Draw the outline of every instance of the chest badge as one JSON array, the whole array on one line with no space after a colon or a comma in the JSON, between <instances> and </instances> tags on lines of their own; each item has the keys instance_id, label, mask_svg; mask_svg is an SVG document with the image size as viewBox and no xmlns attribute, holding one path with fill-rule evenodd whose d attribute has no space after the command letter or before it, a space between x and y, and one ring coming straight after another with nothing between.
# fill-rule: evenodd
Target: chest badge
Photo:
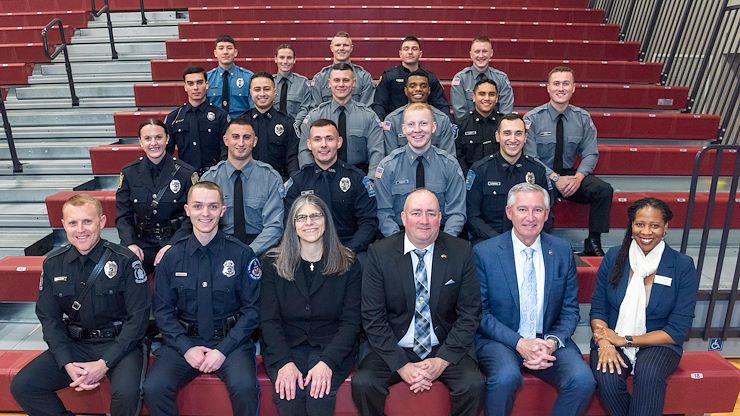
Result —
<instances>
[{"instance_id":1,"label":"chest badge","mask_svg":"<svg viewBox=\"0 0 740 416\"><path fill-rule=\"evenodd\" d=\"M276 124L274 130L274 131L277 136L281 136L283 135L285 130L283 124Z\"/></svg>"},{"instance_id":2,"label":"chest badge","mask_svg":"<svg viewBox=\"0 0 740 416\"><path fill-rule=\"evenodd\" d=\"M170 182L169 187L173 194L177 194L181 189L181 184L179 180L178 179L174 179Z\"/></svg>"},{"instance_id":3,"label":"chest badge","mask_svg":"<svg viewBox=\"0 0 740 416\"><path fill-rule=\"evenodd\" d=\"M349 190L351 186L351 182L349 178L347 177L342 177L339 182L339 186L342 191L346 193Z\"/></svg>"},{"instance_id":4,"label":"chest badge","mask_svg":"<svg viewBox=\"0 0 740 416\"><path fill-rule=\"evenodd\" d=\"M215 113L213 112L208 112L207 115L207 119L210 121L214 121L215 119Z\"/></svg>"},{"instance_id":5,"label":"chest badge","mask_svg":"<svg viewBox=\"0 0 740 416\"><path fill-rule=\"evenodd\" d=\"M118 268L117 264L113 261L109 261L105 264L104 268L104 272L106 276L110 279L111 279L117 274Z\"/></svg>"},{"instance_id":6,"label":"chest badge","mask_svg":"<svg viewBox=\"0 0 740 416\"><path fill-rule=\"evenodd\" d=\"M232 278L235 274L235 265L234 261L230 260L226 260L223 265L223 269L222 273L227 277Z\"/></svg>"},{"instance_id":7,"label":"chest badge","mask_svg":"<svg viewBox=\"0 0 740 416\"><path fill-rule=\"evenodd\" d=\"M525 178L527 183L530 184L535 184L535 176L533 172L527 172Z\"/></svg>"},{"instance_id":8,"label":"chest badge","mask_svg":"<svg viewBox=\"0 0 740 416\"><path fill-rule=\"evenodd\" d=\"M239 79L238 77L236 81L236 85L238 88L242 88L244 85L244 79L240 77Z\"/></svg>"}]
</instances>

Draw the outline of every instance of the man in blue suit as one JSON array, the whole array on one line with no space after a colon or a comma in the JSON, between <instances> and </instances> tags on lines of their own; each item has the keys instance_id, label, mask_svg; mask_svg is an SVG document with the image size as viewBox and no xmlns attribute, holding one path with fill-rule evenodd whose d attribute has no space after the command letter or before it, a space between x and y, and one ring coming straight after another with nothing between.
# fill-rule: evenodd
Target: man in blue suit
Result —
<instances>
[{"instance_id":1,"label":"man in blue suit","mask_svg":"<svg viewBox=\"0 0 740 416\"><path fill-rule=\"evenodd\" d=\"M512 187L507 197L506 214L513 224L512 230L483 242L474 247L476 265L480 278L483 315L476 338L477 355L480 367L486 376L486 416L511 414L516 391L522 384L521 368L558 388L559 394L551 412L552 415L575 415L583 413L590 402L595 386L595 381L571 337L579 320L579 306L577 298L577 279L575 261L570 245L565 241L542 232L550 208L549 193L538 185L525 182Z\"/></svg>"}]
</instances>

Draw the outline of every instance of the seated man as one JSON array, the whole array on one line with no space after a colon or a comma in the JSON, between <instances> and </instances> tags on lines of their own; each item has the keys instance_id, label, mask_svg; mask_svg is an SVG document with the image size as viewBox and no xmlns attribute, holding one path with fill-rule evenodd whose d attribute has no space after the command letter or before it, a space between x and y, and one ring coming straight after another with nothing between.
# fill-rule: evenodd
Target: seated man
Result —
<instances>
[{"instance_id":1,"label":"seated man","mask_svg":"<svg viewBox=\"0 0 740 416\"><path fill-rule=\"evenodd\" d=\"M202 373L214 373L226 384L234 415L257 415L259 391L256 377L255 349L251 338L260 321L258 303L261 266L253 251L246 245L219 230L218 223L226 209L220 188L213 182L204 181L191 186L185 210L193 225L193 233L177 241L166 253L156 271L155 291L153 306L154 315L165 342L156 352L157 358L144 383L144 394L151 416L178 415L176 399L178 390Z\"/></svg>"},{"instance_id":2,"label":"seated man","mask_svg":"<svg viewBox=\"0 0 740 416\"><path fill-rule=\"evenodd\" d=\"M572 68L560 66L552 69L548 76L547 90L550 96L550 102L533 109L524 116L528 136L525 148L526 154L539 159L548 167L548 176L554 183L559 196L577 203L589 205L589 233L584 242L583 256L603 256L604 252L601 245L601 234L609 231L610 223L610 214L613 192L611 185L592 174L598 160L597 131L588 112L569 103L576 88ZM576 167L576 162L580 157L580 161Z\"/></svg>"},{"instance_id":3,"label":"seated man","mask_svg":"<svg viewBox=\"0 0 740 416\"><path fill-rule=\"evenodd\" d=\"M462 169L466 171L476 162L495 153L499 150L499 143L495 140L495 136L499 120L504 115L496 111L497 97L497 87L494 81L486 79L476 82L473 92L473 101L475 109L470 111L467 115L457 120L459 139L455 141L457 156Z\"/></svg>"},{"instance_id":4,"label":"seated man","mask_svg":"<svg viewBox=\"0 0 740 416\"><path fill-rule=\"evenodd\" d=\"M524 122L520 116L512 113L502 116L495 134L497 143L501 144L500 151L491 156L476 162L468 171L466 180L467 196L466 201L468 228L473 244L498 235L512 228L512 224L505 214L506 199L509 191L515 185L523 182L540 185L548 191L553 199L552 185L546 175L545 166L537 160L523 154L526 137ZM544 226L547 232L552 221L550 216Z\"/></svg>"},{"instance_id":5,"label":"seated man","mask_svg":"<svg viewBox=\"0 0 740 416\"><path fill-rule=\"evenodd\" d=\"M477 355L481 369L486 376L486 416L510 415L518 388L522 385L521 367L524 366L529 373L557 387L558 396L550 415L581 415L590 402L595 388L595 381L578 348L571 339L579 320L578 283L574 256L568 242L541 232L549 211L549 193L535 184L522 183L512 187L508 194L506 214L513 224L512 230L474 246L475 261L480 281L483 315L476 337Z\"/></svg>"},{"instance_id":6,"label":"seated man","mask_svg":"<svg viewBox=\"0 0 740 416\"><path fill-rule=\"evenodd\" d=\"M368 252L368 264L363 273L362 298L362 317L369 348L352 378L352 398L361 416L383 415L389 386L404 381L412 392L417 393L430 389L434 380L440 379L450 390L450 414L460 416L478 416L483 390L483 382L474 357L474 335L480 319L480 300L478 280L474 269L470 246L467 242L439 232L441 216L440 207L433 193L422 188L410 194L406 200L402 217L406 231L372 244Z\"/></svg>"},{"instance_id":7,"label":"seated man","mask_svg":"<svg viewBox=\"0 0 740 416\"><path fill-rule=\"evenodd\" d=\"M207 94L209 102L214 106L223 109L232 118L238 117L248 110L253 107L249 92L251 78L253 74L251 70L238 66L234 62L238 54L235 40L229 35L221 35L216 40L214 55L218 62L218 66L208 71L207 76L209 86Z\"/></svg>"},{"instance_id":8,"label":"seated man","mask_svg":"<svg viewBox=\"0 0 740 416\"><path fill-rule=\"evenodd\" d=\"M385 143L386 153L389 153L397 148L405 146L407 142L406 137L402 130L403 114L408 105L414 103L427 103L430 95L430 82L429 75L421 69L408 74L404 91L409 103L402 106L396 109L387 115L383 124L386 139ZM432 145L438 148L446 151L453 156L455 155L455 140L457 139L458 131L457 126L450 122L449 115L442 112L436 108L430 106L433 114L437 129L432 138Z\"/></svg>"},{"instance_id":9,"label":"seated man","mask_svg":"<svg viewBox=\"0 0 740 416\"><path fill-rule=\"evenodd\" d=\"M409 141L406 145L393 151L379 163L375 176L376 197L380 232L387 237L401 230L403 206L408 195L416 189L423 187L434 193L442 211L441 221L444 225L444 232L454 236L459 235L465 223L465 187L463 174L456 159L448 153L431 145L431 139L436 129L431 108L428 104L416 103L409 105L404 112L403 131Z\"/></svg>"},{"instance_id":10,"label":"seated man","mask_svg":"<svg viewBox=\"0 0 740 416\"><path fill-rule=\"evenodd\" d=\"M356 82L351 90L353 100L368 106L372 104L375 88L372 75L361 66L351 63L351 56L353 49L353 42L348 32L340 31L335 34L330 43L330 47L333 57L333 63L323 68L315 74L311 82L312 105L315 107L322 103L331 100L332 94L328 82L334 65L341 63L350 65L355 76Z\"/></svg>"},{"instance_id":11,"label":"seated man","mask_svg":"<svg viewBox=\"0 0 740 416\"><path fill-rule=\"evenodd\" d=\"M312 103L309 81L306 77L293 71L296 60L296 56L294 48L290 44L284 43L278 46L275 53L275 61L277 68L277 72L274 77L277 98L274 103L275 108L281 112L295 119L298 115L301 108L305 109L306 114L310 108Z\"/></svg>"}]
</instances>

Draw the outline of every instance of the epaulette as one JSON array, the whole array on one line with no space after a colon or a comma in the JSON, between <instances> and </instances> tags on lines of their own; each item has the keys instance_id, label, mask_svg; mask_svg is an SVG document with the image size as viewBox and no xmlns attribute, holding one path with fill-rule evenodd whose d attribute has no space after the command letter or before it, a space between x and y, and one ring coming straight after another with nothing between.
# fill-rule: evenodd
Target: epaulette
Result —
<instances>
[{"instance_id":1,"label":"epaulette","mask_svg":"<svg viewBox=\"0 0 740 416\"><path fill-rule=\"evenodd\" d=\"M103 244L104 248L105 248L113 252L113 253L127 257L127 258L136 257L129 249L118 244L112 243L109 241L104 241Z\"/></svg>"},{"instance_id":2,"label":"epaulette","mask_svg":"<svg viewBox=\"0 0 740 416\"><path fill-rule=\"evenodd\" d=\"M449 162L453 162L459 166L459 162L456 157L453 156L446 151L435 146L431 146L432 150L439 156L444 160L448 161Z\"/></svg>"},{"instance_id":3,"label":"epaulette","mask_svg":"<svg viewBox=\"0 0 740 416\"><path fill-rule=\"evenodd\" d=\"M495 156L495 154L491 154L491 155L486 156L483 158L478 160L471 165L469 169L476 169L479 167L488 163L490 163L494 160Z\"/></svg>"},{"instance_id":4,"label":"epaulette","mask_svg":"<svg viewBox=\"0 0 740 416\"><path fill-rule=\"evenodd\" d=\"M351 164L349 164L343 161L340 161L340 166L348 170L356 173L360 175L361 176L366 176L366 173L355 166Z\"/></svg>"},{"instance_id":5,"label":"epaulette","mask_svg":"<svg viewBox=\"0 0 740 416\"><path fill-rule=\"evenodd\" d=\"M48 260L54 257L61 255L65 253L72 247L71 244L67 244L53 250L47 254L45 259Z\"/></svg>"},{"instance_id":6,"label":"epaulette","mask_svg":"<svg viewBox=\"0 0 740 416\"><path fill-rule=\"evenodd\" d=\"M122 172L126 169L137 165L143 161L144 160L144 156L140 156L139 158L123 166L121 169Z\"/></svg>"}]
</instances>

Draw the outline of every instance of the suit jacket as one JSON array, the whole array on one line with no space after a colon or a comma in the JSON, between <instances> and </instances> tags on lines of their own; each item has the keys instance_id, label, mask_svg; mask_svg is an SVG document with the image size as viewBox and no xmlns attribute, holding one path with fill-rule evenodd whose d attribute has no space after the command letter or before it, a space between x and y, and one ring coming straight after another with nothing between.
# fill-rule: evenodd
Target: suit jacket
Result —
<instances>
[{"instance_id":1,"label":"suit jacket","mask_svg":"<svg viewBox=\"0 0 740 416\"><path fill-rule=\"evenodd\" d=\"M475 260L480 280L483 316L478 332L479 336L482 340L489 339L502 343L515 350L517 342L522 337L518 334L520 314L519 294L512 239L512 230L474 246ZM579 319L579 304L577 298L578 286L575 261L570 244L559 238L544 233L540 235L545 270L543 328L543 336L554 335L565 345L569 344Z\"/></svg>"},{"instance_id":2,"label":"suit jacket","mask_svg":"<svg viewBox=\"0 0 740 416\"><path fill-rule=\"evenodd\" d=\"M655 274L671 278L670 286L654 282L646 308L646 331L663 330L671 336L675 344L664 345L681 354L683 345L693 320L698 287L698 281L694 264L692 258L674 250L666 245ZM628 258L621 278L616 288L609 283L609 275L614 267L619 247L612 247L605 256L597 272L597 282L592 298L590 319L600 319L606 322L609 328L615 328L621 304L624 297L629 279L630 266Z\"/></svg>"},{"instance_id":3,"label":"suit jacket","mask_svg":"<svg viewBox=\"0 0 740 416\"><path fill-rule=\"evenodd\" d=\"M371 348L380 355L393 372L409 362L406 352L396 344L408 331L415 309L415 294L414 273L412 269L411 253L403 255L404 233L400 232L379 241L370 246L362 284L362 315L365 332ZM480 320L480 301L478 280L473 263L471 247L468 242L440 232L434 246L430 293L430 306L433 328L440 344L436 356L456 365L466 353L474 358L474 336Z\"/></svg>"},{"instance_id":4,"label":"suit jacket","mask_svg":"<svg viewBox=\"0 0 740 416\"><path fill-rule=\"evenodd\" d=\"M262 353L266 364L277 369L292 361L291 348L304 344L322 347L321 359L335 371L339 368L346 358L355 352L361 327L360 308L361 266L357 260L345 274L324 276L318 273L314 278L311 287L307 287L306 280L302 268L298 267L294 281L289 281L279 276L274 266L274 258L266 255L262 257L263 275L260 302L261 313ZM316 266L323 268L323 261Z\"/></svg>"}]
</instances>

